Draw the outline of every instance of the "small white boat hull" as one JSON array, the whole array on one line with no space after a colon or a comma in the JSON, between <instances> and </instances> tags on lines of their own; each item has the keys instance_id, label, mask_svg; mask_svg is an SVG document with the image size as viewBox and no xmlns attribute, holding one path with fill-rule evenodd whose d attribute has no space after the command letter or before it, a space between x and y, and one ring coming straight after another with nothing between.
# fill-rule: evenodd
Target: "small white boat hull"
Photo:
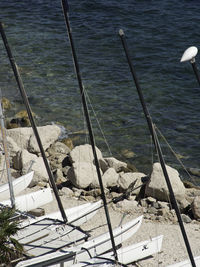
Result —
<instances>
[{"instance_id":1,"label":"small white boat hull","mask_svg":"<svg viewBox=\"0 0 200 267\"><path fill-rule=\"evenodd\" d=\"M97 255L104 253L108 250L112 248L112 246L109 233L108 232L101 235L78 246L68 248L64 248L60 251L59 251L42 256L27 260L28 261L23 261L17 264L18 267L25 266L36 266L40 267L47 266L54 266L58 267L71 266L75 263L79 261L88 260L90 256L94 257ZM113 234L115 241L116 246L120 244L132 236L139 228L141 224L143 215L113 230Z\"/></svg>"},{"instance_id":2,"label":"small white boat hull","mask_svg":"<svg viewBox=\"0 0 200 267\"><path fill-rule=\"evenodd\" d=\"M31 181L33 177L34 173L33 171L31 172L29 172L29 173L22 176L13 180L12 182L13 186L14 195L16 195L23 191L23 190L27 188ZM9 184L7 183L0 186L0 201L6 200L10 198Z\"/></svg>"},{"instance_id":3,"label":"small white boat hull","mask_svg":"<svg viewBox=\"0 0 200 267\"><path fill-rule=\"evenodd\" d=\"M40 190L16 197L15 198L15 203L16 209L23 212L27 212L31 210L42 206L53 201L53 197L50 188L46 188ZM11 201L9 200L5 200L1 202L1 204L9 206L11 206Z\"/></svg>"},{"instance_id":4,"label":"small white boat hull","mask_svg":"<svg viewBox=\"0 0 200 267\"><path fill-rule=\"evenodd\" d=\"M88 203L77 206L72 208L66 209L65 210L66 215L68 220L68 223L73 223L74 226L79 226L86 222L91 218L97 213L98 209L101 205L101 199L100 201L93 203ZM36 222L45 218L49 218L62 221L63 219L61 214L60 211L58 212L56 212L44 215L34 219L29 219L25 220L21 223L21 227L24 227Z\"/></svg>"},{"instance_id":5,"label":"small white boat hull","mask_svg":"<svg viewBox=\"0 0 200 267\"><path fill-rule=\"evenodd\" d=\"M162 245L163 235L162 235L151 239L125 247L120 248L117 252L118 258L119 263L124 264L129 264L133 262L137 261L152 255L156 253L160 252ZM96 266L113 266L115 265L113 252L109 252L98 257L100 258L95 258L91 259L88 261L81 262L73 265L73 267L77 267Z\"/></svg>"}]
</instances>

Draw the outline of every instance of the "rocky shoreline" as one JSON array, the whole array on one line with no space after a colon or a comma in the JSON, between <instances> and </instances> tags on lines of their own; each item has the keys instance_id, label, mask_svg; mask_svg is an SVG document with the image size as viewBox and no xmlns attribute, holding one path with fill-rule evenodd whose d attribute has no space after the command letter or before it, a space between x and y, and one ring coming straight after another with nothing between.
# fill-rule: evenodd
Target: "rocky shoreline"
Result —
<instances>
[{"instance_id":1,"label":"rocky shoreline","mask_svg":"<svg viewBox=\"0 0 200 267\"><path fill-rule=\"evenodd\" d=\"M187 259L188 256L174 210L169 201L169 193L159 163L154 163L152 167L152 173L149 175L139 171L133 166L112 157L104 158L100 150L97 147L97 153L100 165L104 188L107 200L109 204L109 211L113 228L118 226L138 216L143 215L143 222L138 232L127 240L123 245L130 245L160 235L164 236L162 248L161 252L139 262L139 266L147 267L154 266L158 266L163 267ZM96 174L91 146L87 144L74 147L71 138L63 138L63 127L56 125L48 125L37 128L60 195L64 208L69 208L91 201L96 201L101 198L101 194ZM26 190L27 193L49 186L49 179L34 135L26 113L22 112L7 123L7 135L8 149L10 154L11 170L12 175L15 179L31 170L34 170L34 178L29 186ZM168 172L181 213L185 227L193 252L195 256L200 255L199 237L200 229L200 188L192 185L189 181L182 183L178 171L167 165ZM100 209L94 217L81 226L82 229L89 232L92 237L108 231L104 210ZM30 211L33 215L38 216L59 210L54 196L54 200L40 208ZM4 168L4 157L2 152L0 155L0 183L7 183L7 177ZM200 171L193 168L192 173L198 177L200 176Z\"/></svg>"},{"instance_id":2,"label":"rocky shoreline","mask_svg":"<svg viewBox=\"0 0 200 267\"><path fill-rule=\"evenodd\" d=\"M100 150L96 148L102 175L103 183L108 201L121 197L119 201L113 205L114 208L129 214L140 213L144 214L144 218L151 220L177 222L176 216L169 200L169 194L160 164L155 162L152 168L152 172L150 176L136 170L136 168L116 159L112 157L104 158ZM57 125L48 125L37 128L48 160L54 176L60 195L64 195L81 199L88 201L95 201L95 199L99 199L101 194L100 190L91 146L87 144L74 147L70 138L59 140L63 129ZM29 187L31 191L36 187L46 187L48 184L48 177L32 128L28 127L21 127L7 130L7 140L10 153L10 160L12 168L12 174L15 178L32 170L34 171L34 177ZM186 188L179 175L178 171L167 165L167 169L182 216L183 222L190 223L195 220L200 222L200 188L196 187L192 187ZM3 172L4 165L3 160L3 156L1 156L0 172ZM1 179L1 183L6 182L6 177Z\"/></svg>"}]
</instances>

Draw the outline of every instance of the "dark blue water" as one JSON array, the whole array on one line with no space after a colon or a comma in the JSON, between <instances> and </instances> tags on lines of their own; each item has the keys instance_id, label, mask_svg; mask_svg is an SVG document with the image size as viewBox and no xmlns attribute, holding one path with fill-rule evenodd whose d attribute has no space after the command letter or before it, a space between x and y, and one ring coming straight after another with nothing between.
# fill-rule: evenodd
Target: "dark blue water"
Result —
<instances>
[{"instance_id":1,"label":"dark blue water","mask_svg":"<svg viewBox=\"0 0 200 267\"><path fill-rule=\"evenodd\" d=\"M135 152L135 158L129 159L140 171L149 172L152 161L152 148L149 133L139 100L118 34L120 27L124 30L130 52L145 99L153 120L176 152L183 156L183 162L186 167L200 168L200 89L193 73L190 63L180 63L180 59L185 49L192 45L199 46L200 42L200 1L134 0L91 0L83 1L74 0L69 2L70 8L70 20L84 85L102 129L110 146L113 155L123 160L122 150L127 149ZM64 124L68 132L82 131L85 127L78 87L60 1L52 0L24 0L18 1L8 0L0 2L0 16L5 26L5 30L16 61L19 66L23 81L31 102L32 109L39 117L38 124L57 122ZM3 95L14 101L13 110L16 111L24 107L19 103L20 98L12 72L10 68L2 42L0 40L0 85ZM104 155L108 155L108 151L92 111L91 118L93 125L97 146L103 151ZM169 151L166 145L162 142L166 162L175 167L179 168L176 160ZM199 56L196 56L197 67L200 63ZM78 139L76 143L82 143L84 139Z\"/></svg>"}]
</instances>

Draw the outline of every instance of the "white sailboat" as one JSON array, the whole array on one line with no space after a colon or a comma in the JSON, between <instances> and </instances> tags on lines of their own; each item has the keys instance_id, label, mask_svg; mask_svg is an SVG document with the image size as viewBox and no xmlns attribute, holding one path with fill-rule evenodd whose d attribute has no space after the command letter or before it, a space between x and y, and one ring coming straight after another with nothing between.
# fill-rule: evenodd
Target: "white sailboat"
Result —
<instances>
[{"instance_id":1,"label":"white sailboat","mask_svg":"<svg viewBox=\"0 0 200 267\"><path fill-rule=\"evenodd\" d=\"M91 203L91 202L70 208L64 210L68 219L68 223L71 224L71 223L75 226L79 226L86 222L94 216L97 212L101 205L101 200L93 203ZM60 211L56 211L58 212L55 212L41 216L37 218L29 218L21 223L21 227L25 227L42 220L46 218L55 219L53 220L58 220L62 221L63 219L61 214Z\"/></svg>"},{"instance_id":2,"label":"white sailboat","mask_svg":"<svg viewBox=\"0 0 200 267\"><path fill-rule=\"evenodd\" d=\"M44 188L34 192L29 193L15 197L15 205L16 209L23 212L27 212L31 210L35 209L49 203L54 200L53 199L52 193L50 187L46 188ZM11 203L10 199L8 200L1 201L1 203L2 205L11 207Z\"/></svg>"},{"instance_id":3,"label":"white sailboat","mask_svg":"<svg viewBox=\"0 0 200 267\"><path fill-rule=\"evenodd\" d=\"M68 248L64 247L57 251L52 253L48 253L45 255L37 257L24 261L19 262L16 267L29 266L36 266L40 267L53 265L54 266L71 266L75 263L79 261L87 260L91 257L104 253L112 248L110 237L108 232L107 232L82 244ZM116 246L120 244L129 238L136 233L140 226L141 225L143 216L141 216L121 226L114 229L113 234L115 241Z\"/></svg>"},{"instance_id":4,"label":"white sailboat","mask_svg":"<svg viewBox=\"0 0 200 267\"><path fill-rule=\"evenodd\" d=\"M12 180L13 191L15 195L19 194L20 193L25 189L27 188L31 181L33 177L34 173L33 171L30 172L20 177ZM7 183L0 186L0 201L8 200L10 197L10 192L9 183Z\"/></svg>"},{"instance_id":5,"label":"white sailboat","mask_svg":"<svg viewBox=\"0 0 200 267\"><path fill-rule=\"evenodd\" d=\"M117 250L118 260L118 266L123 265L130 264L130 263L138 261L154 254L160 252L162 245L163 235L161 235L154 238L138 243L125 247L123 247ZM87 261L83 261L73 265L73 267L77 267L96 266L115 266L115 260L113 255L113 251L108 253L100 255Z\"/></svg>"}]
</instances>

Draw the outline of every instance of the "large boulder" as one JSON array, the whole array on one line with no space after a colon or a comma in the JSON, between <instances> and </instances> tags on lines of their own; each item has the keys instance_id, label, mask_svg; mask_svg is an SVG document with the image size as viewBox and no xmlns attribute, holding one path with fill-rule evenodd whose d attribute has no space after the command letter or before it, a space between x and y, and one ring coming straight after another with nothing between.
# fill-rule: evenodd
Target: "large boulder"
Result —
<instances>
[{"instance_id":1,"label":"large boulder","mask_svg":"<svg viewBox=\"0 0 200 267\"><path fill-rule=\"evenodd\" d=\"M113 187L117 186L117 182L119 177L119 175L115 170L114 168L110 168L106 170L102 177L102 179L104 187Z\"/></svg>"},{"instance_id":2,"label":"large boulder","mask_svg":"<svg viewBox=\"0 0 200 267\"><path fill-rule=\"evenodd\" d=\"M108 157L110 158L105 158L106 164L107 162L108 167L114 168L116 172L120 172L121 171L125 168L127 168L127 163L125 163L116 159L112 157Z\"/></svg>"},{"instance_id":3,"label":"large boulder","mask_svg":"<svg viewBox=\"0 0 200 267\"><path fill-rule=\"evenodd\" d=\"M33 185L37 185L37 184L45 182L46 184L49 180L49 177L42 157L37 157L37 159L32 162L31 170L34 171L34 176L32 181L29 187L32 187ZM27 173L28 169L28 167L30 167L29 163L27 166L26 164L22 170L23 173Z\"/></svg>"},{"instance_id":4,"label":"large boulder","mask_svg":"<svg viewBox=\"0 0 200 267\"><path fill-rule=\"evenodd\" d=\"M193 201L191 205L193 215L196 220L200 220L200 196L196 196Z\"/></svg>"},{"instance_id":5,"label":"large boulder","mask_svg":"<svg viewBox=\"0 0 200 267\"><path fill-rule=\"evenodd\" d=\"M19 151L16 155L16 156L13 161L15 170L16 169L21 170L22 174L26 174L27 172L31 170L34 171L34 176L29 187L36 185L41 182L48 182L49 178L48 174L45 167L44 162L42 157L39 157L34 154L30 153L26 150L25 149L21 151Z\"/></svg>"},{"instance_id":6,"label":"large boulder","mask_svg":"<svg viewBox=\"0 0 200 267\"><path fill-rule=\"evenodd\" d=\"M28 127L23 127L25 128L16 128L7 130L7 133L6 131L7 137L8 137L12 138L15 144L22 150L22 149L26 149L27 150L30 137L33 132L32 128Z\"/></svg>"},{"instance_id":7,"label":"large boulder","mask_svg":"<svg viewBox=\"0 0 200 267\"><path fill-rule=\"evenodd\" d=\"M31 127L24 127L20 128L16 128L7 130L7 136L13 139L13 140L16 144L21 150L25 149L32 153L38 153L40 152L35 136ZM38 131L44 150L45 150L56 141L57 141L61 133L61 129L59 126L55 125L46 125L48 126L37 127Z\"/></svg>"},{"instance_id":8,"label":"large boulder","mask_svg":"<svg viewBox=\"0 0 200 267\"><path fill-rule=\"evenodd\" d=\"M151 196L161 201L169 201L170 199L169 192L162 169L160 163L154 163L153 168L153 169L150 180L146 187L146 192L145 192L147 196ZM171 167L166 165L166 169L173 189L175 197L178 202L183 202L185 198L185 189L184 185L179 176L179 175L178 171Z\"/></svg>"},{"instance_id":9,"label":"large boulder","mask_svg":"<svg viewBox=\"0 0 200 267\"><path fill-rule=\"evenodd\" d=\"M88 144L83 145L77 146L70 152L69 156L69 160L70 158L71 163L80 162L86 162L90 163L93 162L94 164L94 158L92 148L92 146ZM101 151L96 147L95 146L96 150L97 158L102 160L103 158Z\"/></svg>"},{"instance_id":10,"label":"large boulder","mask_svg":"<svg viewBox=\"0 0 200 267\"><path fill-rule=\"evenodd\" d=\"M51 167L54 169L58 169L62 170L62 168L66 166L67 162L67 156L70 151L69 147L64 144L65 143L59 142L55 142L47 151L49 155L49 157L48 158L51 163Z\"/></svg>"},{"instance_id":11,"label":"large boulder","mask_svg":"<svg viewBox=\"0 0 200 267\"><path fill-rule=\"evenodd\" d=\"M71 168L69 170L67 174L67 178L70 180L73 185L79 188L86 188L91 185L94 175L97 179L96 169L94 165L88 162L75 162Z\"/></svg>"},{"instance_id":12,"label":"large boulder","mask_svg":"<svg viewBox=\"0 0 200 267\"><path fill-rule=\"evenodd\" d=\"M61 133L61 129L59 126L55 125L48 125L46 126L38 127L38 133L40 137L42 144L44 150L46 151L53 143L57 141ZM29 140L28 147L28 151L32 153L36 153L36 154L40 152L40 150L36 139L34 133L32 133Z\"/></svg>"},{"instance_id":13,"label":"large boulder","mask_svg":"<svg viewBox=\"0 0 200 267\"><path fill-rule=\"evenodd\" d=\"M142 180L142 176L143 177L147 176L143 173L137 172L133 173L129 172L130 173L120 173L119 179L118 180L118 184L121 191L123 191L127 190L131 183L135 182L135 186L133 187L137 187L143 184ZM139 188L135 190L131 193L136 195L139 194L141 188Z\"/></svg>"}]
</instances>

